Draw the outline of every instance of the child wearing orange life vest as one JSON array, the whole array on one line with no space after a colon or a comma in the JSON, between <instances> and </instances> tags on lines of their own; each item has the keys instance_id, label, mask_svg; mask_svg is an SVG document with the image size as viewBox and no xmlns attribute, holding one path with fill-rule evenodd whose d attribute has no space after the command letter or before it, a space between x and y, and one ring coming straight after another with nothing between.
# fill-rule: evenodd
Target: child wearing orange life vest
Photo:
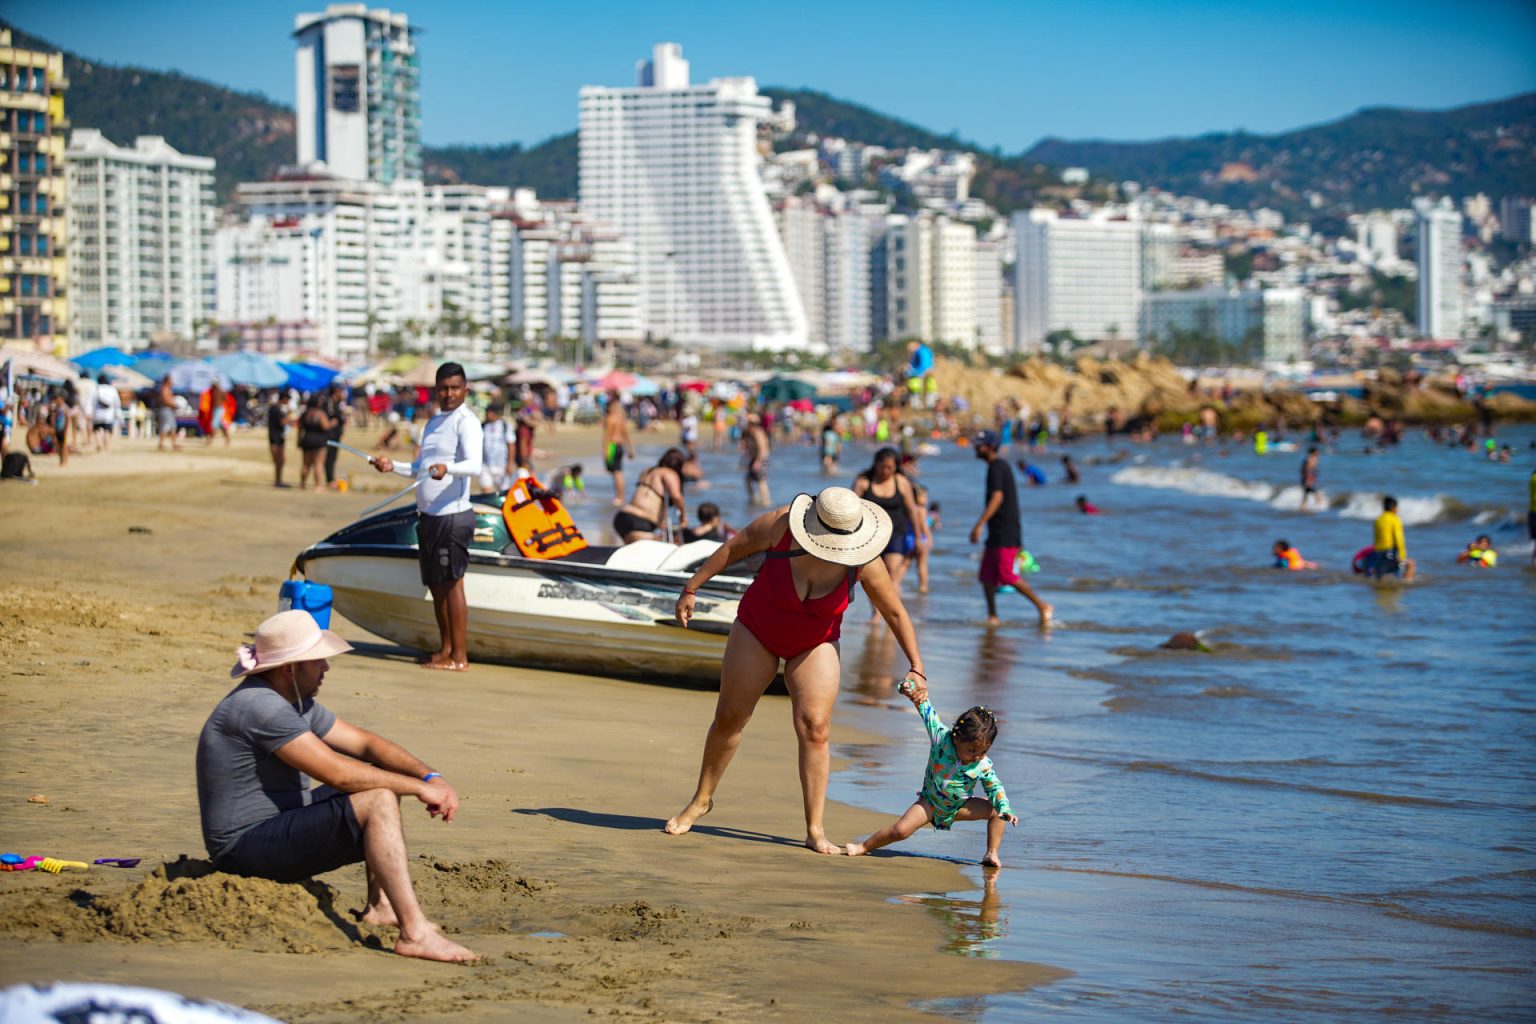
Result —
<instances>
[{"instance_id":1,"label":"child wearing orange life vest","mask_svg":"<svg viewBox=\"0 0 1536 1024\"><path fill-rule=\"evenodd\" d=\"M1297 549L1290 545L1288 541L1281 539L1275 542L1272 549L1274 557L1274 568L1295 571L1306 569L1317 569L1317 563L1305 560Z\"/></svg>"}]
</instances>

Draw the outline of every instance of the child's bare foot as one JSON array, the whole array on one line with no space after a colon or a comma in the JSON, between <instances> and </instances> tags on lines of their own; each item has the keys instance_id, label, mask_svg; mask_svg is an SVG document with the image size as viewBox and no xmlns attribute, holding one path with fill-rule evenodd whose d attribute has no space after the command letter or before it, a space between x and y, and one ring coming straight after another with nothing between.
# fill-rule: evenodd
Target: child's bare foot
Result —
<instances>
[{"instance_id":1,"label":"child's bare foot","mask_svg":"<svg viewBox=\"0 0 1536 1024\"><path fill-rule=\"evenodd\" d=\"M689 832L697 820L711 811L713 806L713 802L711 798L702 808L692 802L688 805L677 815L671 818L665 823L663 831L673 835L681 835Z\"/></svg>"},{"instance_id":2,"label":"child's bare foot","mask_svg":"<svg viewBox=\"0 0 1536 1024\"><path fill-rule=\"evenodd\" d=\"M844 849L845 854L851 857L864 855L868 852L864 845L860 843L848 843Z\"/></svg>"},{"instance_id":3,"label":"child's bare foot","mask_svg":"<svg viewBox=\"0 0 1536 1024\"><path fill-rule=\"evenodd\" d=\"M395 945L394 950L398 955L436 961L459 963L476 961L480 959L478 955L441 934L434 925L428 925L419 936L409 939L402 935Z\"/></svg>"},{"instance_id":4,"label":"child's bare foot","mask_svg":"<svg viewBox=\"0 0 1536 1024\"><path fill-rule=\"evenodd\" d=\"M844 848L833 843L823 835L815 834L808 834L805 843L806 847L816 853L826 855L841 855L845 853Z\"/></svg>"},{"instance_id":5,"label":"child's bare foot","mask_svg":"<svg viewBox=\"0 0 1536 1024\"><path fill-rule=\"evenodd\" d=\"M1002 864L999 855L993 852L988 852L981 860L981 865L985 867L997 868L1001 868Z\"/></svg>"}]
</instances>

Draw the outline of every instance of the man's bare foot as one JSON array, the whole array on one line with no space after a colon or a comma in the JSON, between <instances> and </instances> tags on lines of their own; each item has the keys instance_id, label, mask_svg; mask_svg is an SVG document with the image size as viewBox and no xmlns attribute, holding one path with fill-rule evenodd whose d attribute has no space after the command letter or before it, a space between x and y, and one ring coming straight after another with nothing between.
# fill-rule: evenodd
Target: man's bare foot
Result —
<instances>
[{"instance_id":1,"label":"man's bare foot","mask_svg":"<svg viewBox=\"0 0 1536 1024\"><path fill-rule=\"evenodd\" d=\"M382 927L399 927L399 921L392 907L386 902L379 906L368 907L356 915L356 919L361 923Z\"/></svg>"},{"instance_id":2,"label":"man's bare foot","mask_svg":"<svg viewBox=\"0 0 1536 1024\"><path fill-rule=\"evenodd\" d=\"M995 853L987 853L981 860L981 865L985 867L997 868L1001 868L1002 864L999 856Z\"/></svg>"},{"instance_id":3,"label":"man's bare foot","mask_svg":"<svg viewBox=\"0 0 1536 1024\"><path fill-rule=\"evenodd\" d=\"M995 615L987 617L986 625L990 627L995 627L1001 625L1001 619Z\"/></svg>"},{"instance_id":4,"label":"man's bare foot","mask_svg":"<svg viewBox=\"0 0 1536 1024\"><path fill-rule=\"evenodd\" d=\"M713 807L713 802L711 798L702 809L698 809L696 804L692 802L677 815L669 819L665 824L663 830L666 834L677 835L687 834L698 819L709 813Z\"/></svg>"},{"instance_id":5,"label":"man's bare foot","mask_svg":"<svg viewBox=\"0 0 1536 1024\"><path fill-rule=\"evenodd\" d=\"M434 659L421 663L421 667L427 669L445 671L464 672L468 670L468 663L449 660L441 661Z\"/></svg>"},{"instance_id":6,"label":"man's bare foot","mask_svg":"<svg viewBox=\"0 0 1536 1024\"><path fill-rule=\"evenodd\" d=\"M1053 619L1054 607L1049 604L1045 604L1039 610L1039 624L1043 629L1052 625Z\"/></svg>"},{"instance_id":7,"label":"man's bare foot","mask_svg":"<svg viewBox=\"0 0 1536 1024\"><path fill-rule=\"evenodd\" d=\"M823 835L808 835L805 842L806 847L816 853L826 855L842 855L846 852L843 847L833 843Z\"/></svg>"},{"instance_id":8,"label":"man's bare foot","mask_svg":"<svg viewBox=\"0 0 1536 1024\"><path fill-rule=\"evenodd\" d=\"M850 843L845 846L844 851L846 855L851 857L864 855L868 852L863 844L859 843Z\"/></svg>"},{"instance_id":9,"label":"man's bare foot","mask_svg":"<svg viewBox=\"0 0 1536 1024\"><path fill-rule=\"evenodd\" d=\"M395 943L394 952L398 955L442 962L460 963L480 960L480 956L442 935L435 926L428 925L421 935L408 940L404 935Z\"/></svg>"}]
</instances>

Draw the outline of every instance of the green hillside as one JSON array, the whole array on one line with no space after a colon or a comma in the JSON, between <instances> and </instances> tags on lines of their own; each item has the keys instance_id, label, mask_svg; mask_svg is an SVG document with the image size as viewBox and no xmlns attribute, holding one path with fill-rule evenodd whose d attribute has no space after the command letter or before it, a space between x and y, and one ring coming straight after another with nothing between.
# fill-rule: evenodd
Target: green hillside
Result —
<instances>
[{"instance_id":1,"label":"green hillside","mask_svg":"<svg viewBox=\"0 0 1536 1024\"><path fill-rule=\"evenodd\" d=\"M978 173L971 191L1004 212L1070 194L1058 184L1058 167L1086 166L1098 181L1129 180L1241 206L1265 205L1316 216L1304 194L1311 190L1323 196L1325 212L1407 204L1416 194L1530 193L1536 180L1536 93L1437 113L1376 107L1329 124L1268 136L1236 133L1135 143L1046 139L1022 155L1009 156L813 90L768 87L765 95L796 103L798 128L789 145L803 144L811 134L836 136L889 148L966 149L976 153ZM158 134L182 152L215 157L218 196L227 202L238 182L265 179L294 159L294 114L273 100L174 73L91 62L65 51L68 114L74 126L96 128L117 144L129 145L140 134ZM577 190L577 141L574 131L526 148L520 145L426 147L423 156L429 181L530 186L546 198L573 198ZM17 44L44 49L60 49L2 21L13 30ZM1102 185L1092 185L1087 195L1102 195Z\"/></svg>"},{"instance_id":2,"label":"green hillside","mask_svg":"<svg viewBox=\"0 0 1536 1024\"><path fill-rule=\"evenodd\" d=\"M1447 193L1460 196L1483 192L1490 195L1529 194L1536 185L1536 92L1500 101L1441 111L1371 108L1330 123L1274 135L1230 133L1135 143L1046 139L1027 152L1027 158L1060 165L1084 166L1097 176L1136 181L1184 194L1199 195L1237 205L1264 204L1294 210L1309 208L1303 193L1313 190L1322 196L1326 208L1359 209L1406 206L1416 195Z\"/></svg>"}]
</instances>

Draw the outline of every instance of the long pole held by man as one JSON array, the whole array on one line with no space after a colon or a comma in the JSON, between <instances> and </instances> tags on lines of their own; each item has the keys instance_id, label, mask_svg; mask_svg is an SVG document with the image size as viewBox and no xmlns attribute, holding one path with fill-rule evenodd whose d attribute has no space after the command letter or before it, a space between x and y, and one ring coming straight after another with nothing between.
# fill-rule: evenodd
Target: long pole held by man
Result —
<instances>
[{"instance_id":1,"label":"long pole held by man","mask_svg":"<svg viewBox=\"0 0 1536 1024\"><path fill-rule=\"evenodd\" d=\"M467 379L462 365L450 361L437 368L435 393L439 411L429 419L423 432L417 456L413 462L395 462L386 456L373 456L372 463L378 471L416 478L421 484L416 488L419 565L421 580L431 593L441 640L440 648L422 661L425 668L454 671L467 671L467 629L468 611L463 579L467 570L475 520L470 500L470 487L482 471L483 428L466 403Z\"/></svg>"}]
</instances>

